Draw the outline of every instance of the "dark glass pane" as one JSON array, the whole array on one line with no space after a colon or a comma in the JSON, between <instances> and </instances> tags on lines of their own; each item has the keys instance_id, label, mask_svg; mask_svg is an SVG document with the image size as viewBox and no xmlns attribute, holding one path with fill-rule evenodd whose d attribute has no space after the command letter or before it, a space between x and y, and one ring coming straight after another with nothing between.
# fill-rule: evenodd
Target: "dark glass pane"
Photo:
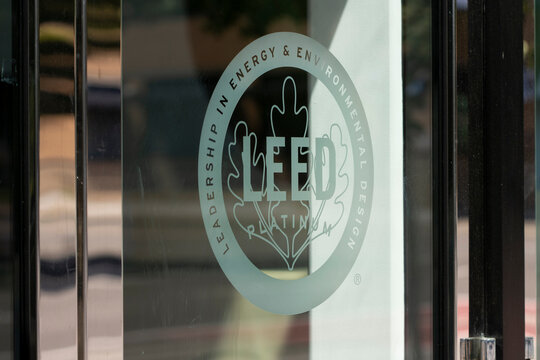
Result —
<instances>
[{"instance_id":1,"label":"dark glass pane","mask_svg":"<svg viewBox=\"0 0 540 360\"><path fill-rule=\"evenodd\" d=\"M13 151L14 147L13 130L16 119L15 96L16 92L14 68L15 64L12 45L14 36L12 19L13 13L11 0L0 0L0 105L2 116L0 128L0 359L13 359L13 325L13 295L14 277L13 266L14 248L13 225L14 218L13 213L14 178L13 169Z\"/></svg>"}]
</instances>

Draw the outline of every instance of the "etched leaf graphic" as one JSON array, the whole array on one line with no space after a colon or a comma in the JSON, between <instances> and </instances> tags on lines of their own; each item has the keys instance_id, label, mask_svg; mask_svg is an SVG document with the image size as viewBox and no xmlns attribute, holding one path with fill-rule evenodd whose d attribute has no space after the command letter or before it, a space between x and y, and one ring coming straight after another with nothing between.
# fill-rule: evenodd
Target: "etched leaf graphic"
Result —
<instances>
[{"instance_id":1,"label":"etched leaf graphic","mask_svg":"<svg viewBox=\"0 0 540 360\"><path fill-rule=\"evenodd\" d=\"M297 90L295 81L291 76L287 76L284 80L282 87L281 105L273 105L270 112L271 127L273 136L281 136L288 137L292 136L303 137L307 137L308 133L309 114L306 105L298 107L297 100L298 102ZM295 133L291 133L289 129L294 129ZM294 126L290 126L292 122L295 122Z\"/></svg>"},{"instance_id":2,"label":"etched leaf graphic","mask_svg":"<svg viewBox=\"0 0 540 360\"><path fill-rule=\"evenodd\" d=\"M244 147L244 139L248 140L252 156L249 160L252 165L257 165L262 164L263 172L265 171L264 163L265 161L264 154L257 154L257 137L253 132L249 132L248 126L244 121L240 121L236 126L234 132L234 140L228 145L228 151L229 159L234 170L233 172L229 174L227 179L229 190L239 201L243 202L243 199L241 195L236 193L232 184L235 181L240 181L241 175L243 171L243 164L237 164L234 159L234 155L236 152L243 153ZM259 191L264 191L265 187L264 183L265 179L264 172L263 174Z\"/></svg>"},{"instance_id":3,"label":"etched leaf graphic","mask_svg":"<svg viewBox=\"0 0 540 360\"><path fill-rule=\"evenodd\" d=\"M349 185L349 177L344 168L349 153L341 129L337 124L329 124L329 132L314 140L327 145L316 146L316 151L310 148L310 140L308 136L309 114L307 107L298 105L297 87L293 78L288 76L283 80L281 103L270 108L271 135L266 142L266 155L258 152L257 137L242 120L234 128L234 139L228 147L228 156L233 169L228 176L227 183L229 190L236 200L233 206L233 214L236 222L250 240L261 241L271 247L283 260L289 270L293 270L296 263L311 242L319 238L329 237L343 217L344 209L343 197ZM262 176L253 176L252 169L262 169Z\"/></svg>"},{"instance_id":4,"label":"etched leaf graphic","mask_svg":"<svg viewBox=\"0 0 540 360\"><path fill-rule=\"evenodd\" d=\"M230 162L233 167L233 171L228 175L227 182L228 188L231 193L237 200L233 207L233 214L237 223L250 239L258 239L263 241L274 248L283 258L287 255L279 244L279 240L284 243L285 235L280 233L279 230L272 227L272 222L267 220L265 215L266 211L262 207L264 202L262 199L266 196L265 177L265 155L257 153L257 137L254 133L250 132L246 123L242 121L236 125L234 132L234 139L228 148L228 153ZM250 166L262 165L263 171L260 188L253 190L251 178L245 181L242 176L247 176L244 162L249 162ZM238 183L249 184L249 191L256 194L258 201L246 201L246 189L244 188L243 194L239 194L235 189L241 188ZM257 214L258 219L258 223L252 223L246 220L247 216L241 216L247 212ZM236 158L235 153L242 153L242 161L235 160Z\"/></svg>"},{"instance_id":5,"label":"etched leaf graphic","mask_svg":"<svg viewBox=\"0 0 540 360\"><path fill-rule=\"evenodd\" d=\"M309 113L306 106L298 106L298 100L296 84L293 78L289 76L284 79L282 87L281 104L272 106L270 113L270 120L273 137L281 137L289 139L296 138L305 139L306 147L301 147L297 149L292 149L292 141L284 141L284 146L277 149L272 155L277 157L285 164L293 151L297 151L299 157L303 158L303 162L306 166L304 179L298 176L298 187L300 191L309 191L309 171L307 167L311 162L309 158L311 154L308 148L309 141L308 136ZM309 205L309 194L304 201L292 200L290 191L286 199L278 201L270 201L268 219L274 219L281 233L286 234L286 263L289 270L293 269L294 265L300 254L295 247L295 239L298 234L303 233L307 236L309 229L310 210ZM283 173L286 174L288 183L291 176L290 169L283 169ZM274 184L274 191L280 191L278 185Z\"/></svg>"},{"instance_id":6,"label":"etched leaf graphic","mask_svg":"<svg viewBox=\"0 0 540 360\"><path fill-rule=\"evenodd\" d=\"M330 134L325 134L322 138L329 138L335 146L336 172L334 194L330 200L312 201L311 205L312 215L312 220L310 224L309 235L302 243L298 251L301 254L311 242L321 237L327 237L331 236L333 229L339 224L343 217L345 210L344 200L343 198L349 185L349 177L345 170L345 165L348 155L348 149L344 141L341 128L336 124L332 124L330 130ZM326 165L328 160L323 152L322 164ZM311 176L312 183L316 182L317 176ZM327 188L331 184L326 184Z\"/></svg>"}]
</instances>

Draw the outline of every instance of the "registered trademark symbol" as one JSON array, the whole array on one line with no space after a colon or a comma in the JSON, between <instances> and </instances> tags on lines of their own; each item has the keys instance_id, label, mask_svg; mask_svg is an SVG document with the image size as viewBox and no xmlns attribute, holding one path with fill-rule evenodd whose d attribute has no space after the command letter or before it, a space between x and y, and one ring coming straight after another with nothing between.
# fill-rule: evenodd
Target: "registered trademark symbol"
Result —
<instances>
[{"instance_id":1,"label":"registered trademark symbol","mask_svg":"<svg viewBox=\"0 0 540 360\"><path fill-rule=\"evenodd\" d=\"M362 280L362 278L360 274L358 273L354 275L354 281L355 285L360 285Z\"/></svg>"}]
</instances>

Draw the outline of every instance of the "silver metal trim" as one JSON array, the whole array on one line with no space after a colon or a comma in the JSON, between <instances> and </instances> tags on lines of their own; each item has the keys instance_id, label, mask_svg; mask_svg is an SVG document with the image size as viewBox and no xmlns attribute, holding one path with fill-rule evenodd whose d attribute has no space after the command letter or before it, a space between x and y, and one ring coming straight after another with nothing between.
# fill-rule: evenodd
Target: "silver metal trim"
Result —
<instances>
[{"instance_id":1,"label":"silver metal trim","mask_svg":"<svg viewBox=\"0 0 540 360\"><path fill-rule=\"evenodd\" d=\"M76 182L77 250L77 322L78 360L87 360L87 300L88 276L87 267L88 263L87 248L87 95L87 73L86 69L87 55L87 45L86 0L75 0L75 110Z\"/></svg>"},{"instance_id":2,"label":"silver metal trim","mask_svg":"<svg viewBox=\"0 0 540 360\"><path fill-rule=\"evenodd\" d=\"M535 358L534 351L535 347L534 346L534 338L532 337L526 337L525 340L525 359L527 360L531 360Z\"/></svg>"},{"instance_id":3,"label":"silver metal trim","mask_svg":"<svg viewBox=\"0 0 540 360\"><path fill-rule=\"evenodd\" d=\"M88 148L87 177L87 220L88 282L87 305L87 355L89 360L123 360L123 293L122 270L122 189L121 166L121 6L121 0L113 0L105 2L97 0L87 0L87 34L88 38L87 61L88 130L87 135Z\"/></svg>"},{"instance_id":4,"label":"silver metal trim","mask_svg":"<svg viewBox=\"0 0 540 360\"><path fill-rule=\"evenodd\" d=\"M77 252L76 215L75 158L75 79L76 73L74 53L75 46L74 27L74 2L52 1L39 1L38 12L39 41L37 54L39 85L39 140L38 201L39 205L38 226L38 255L39 259L37 311L38 317L37 359L77 359L77 291L76 264ZM64 10L58 12L59 6Z\"/></svg>"},{"instance_id":5,"label":"silver metal trim","mask_svg":"<svg viewBox=\"0 0 540 360\"><path fill-rule=\"evenodd\" d=\"M39 264L37 282L38 295L36 311L38 315L37 359L123 359L122 222L120 141L121 143L121 70L120 45L121 23L121 0L106 3L95 0L75 0L68 3L52 0L36 5L36 15L47 14L39 22L39 41L36 59L39 84L39 179L38 252ZM112 21L107 22L106 16L112 16Z\"/></svg>"},{"instance_id":6,"label":"silver metal trim","mask_svg":"<svg viewBox=\"0 0 540 360\"><path fill-rule=\"evenodd\" d=\"M496 356L496 341L494 338L478 337L460 339L460 360L495 360Z\"/></svg>"}]
</instances>

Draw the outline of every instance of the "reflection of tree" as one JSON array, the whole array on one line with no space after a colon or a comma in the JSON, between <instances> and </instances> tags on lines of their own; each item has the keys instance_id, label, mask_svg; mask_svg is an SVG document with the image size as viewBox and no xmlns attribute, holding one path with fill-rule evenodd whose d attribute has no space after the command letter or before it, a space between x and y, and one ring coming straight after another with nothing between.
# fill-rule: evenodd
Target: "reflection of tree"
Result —
<instances>
[{"instance_id":1,"label":"reflection of tree","mask_svg":"<svg viewBox=\"0 0 540 360\"><path fill-rule=\"evenodd\" d=\"M431 46L430 41L431 19L431 9L429 2L420 0L405 0L403 3L402 13L403 19L403 42L404 78L406 105L405 121L419 130L424 119L419 119L418 111L426 107L426 103L429 87L429 80L431 77Z\"/></svg>"},{"instance_id":2,"label":"reflection of tree","mask_svg":"<svg viewBox=\"0 0 540 360\"><path fill-rule=\"evenodd\" d=\"M73 1L63 0L47 2L47 6L40 6L40 52L54 54L63 53L72 55L73 51L74 36L73 27L73 19L68 15L74 11ZM101 48L110 47L115 48L119 46L121 14L121 10L117 0L87 0L88 47L96 46Z\"/></svg>"},{"instance_id":3,"label":"reflection of tree","mask_svg":"<svg viewBox=\"0 0 540 360\"><path fill-rule=\"evenodd\" d=\"M217 32L221 31L234 24L238 21L242 24L241 29L245 34L260 36L266 33L268 26L277 19L286 18L290 18L297 22L305 21L306 17L307 6L305 1L277 0L272 1L264 0L241 0L233 1L211 0L192 0L188 2L188 8L191 13L195 14L204 12L208 20L207 24L210 29Z\"/></svg>"},{"instance_id":4,"label":"reflection of tree","mask_svg":"<svg viewBox=\"0 0 540 360\"><path fill-rule=\"evenodd\" d=\"M523 0L524 28L523 36L524 38L524 66L530 69L534 69L534 10L534 4L532 0Z\"/></svg>"},{"instance_id":5,"label":"reflection of tree","mask_svg":"<svg viewBox=\"0 0 540 360\"><path fill-rule=\"evenodd\" d=\"M405 176L405 292L407 308L406 335L406 358L422 360L430 359L434 356L430 352L431 345L425 341L432 336L432 289L429 279L432 272L432 237L429 230L432 226L430 217L425 214L431 214L431 83L432 76L431 35L431 2L427 0L404 0L402 9L403 21L403 70L404 90Z\"/></svg>"},{"instance_id":6,"label":"reflection of tree","mask_svg":"<svg viewBox=\"0 0 540 360\"><path fill-rule=\"evenodd\" d=\"M220 32L233 25L240 23L242 31L247 35L260 36L266 33L269 25L279 19L288 18L298 22L306 21L307 11L307 1L275 0L271 1L265 0L237 0L233 1L213 0L187 0L183 2L176 0L160 0L156 1L140 0L130 0L125 3L126 16L134 15L149 20L157 16L162 17L165 13L169 16L204 16L207 20L206 24L209 30L216 32Z\"/></svg>"},{"instance_id":7,"label":"reflection of tree","mask_svg":"<svg viewBox=\"0 0 540 360\"><path fill-rule=\"evenodd\" d=\"M418 68L429 68L431 63L431 48L430 43L425 41L430 39L431 21L431 9L429 2L417 0L404 0L402 10L404 33L403 54L407 61L407 68L414 71L411 73L415 73Z\"/></svg>"}]
</instances>

